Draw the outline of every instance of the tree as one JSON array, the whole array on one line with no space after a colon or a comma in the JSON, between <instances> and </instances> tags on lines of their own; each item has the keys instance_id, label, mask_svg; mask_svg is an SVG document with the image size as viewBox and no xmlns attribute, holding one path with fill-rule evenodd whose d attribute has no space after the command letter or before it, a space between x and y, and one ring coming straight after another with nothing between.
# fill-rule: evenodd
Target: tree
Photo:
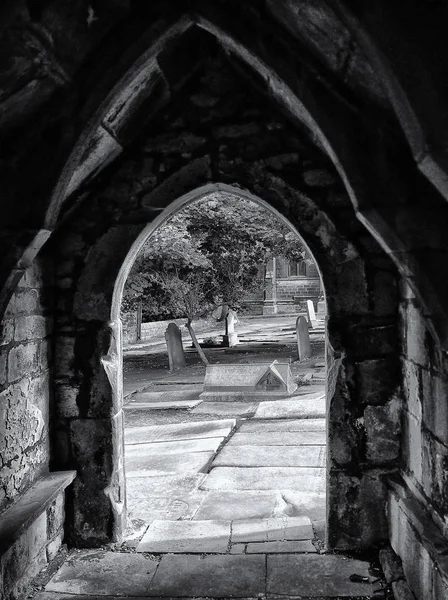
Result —
<instances>
[{"instance_id":1,"label":"tree","mask_svg":"<svg viewBox=\"0 0 448 600\"><path fill-rule=\"evenodd\" d=\"M265 265L271 256L284 256L294 261L305 258L305 250L300 240L287 226L270 211L253 202L242 200L228 193L217 192L184 208L162 225L150 236L137 257L126 284L123 299L123 310L131 310L142 299L145 318L170 318L187 317L187 324L195 346L200 349L192 328L192 321L210 313L216 306L223 304L237 311L246 295L265 283L258 278L260 263Z\"/></svg>"}]
</instances>

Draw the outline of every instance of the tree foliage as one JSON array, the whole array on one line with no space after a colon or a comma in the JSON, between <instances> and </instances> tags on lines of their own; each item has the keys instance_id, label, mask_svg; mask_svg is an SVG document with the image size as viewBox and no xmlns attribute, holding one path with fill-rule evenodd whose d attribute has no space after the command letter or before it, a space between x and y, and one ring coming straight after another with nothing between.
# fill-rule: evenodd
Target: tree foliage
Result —
<instances>
[{"instance_id":1,"label":"tree foliage","mask_svg":"<svg viewBox=\"0 0 448 600\"><path fill-rule=\"evenodd\" d=\"M255 203L237 198L227 193L217 192L182 209L161 226L150 236L137 257L127 281L123 299L123 309L130 310L141 300L145 317L151 319L186 317L191 321L205 315L221 304L226 304L237 310L244 300L244 296L263 285L263 278L259 278L260 268L273 256L282 256L297 261L305 258L305 248L296 234L270 211Z\"/></svg>"}]
</instances>

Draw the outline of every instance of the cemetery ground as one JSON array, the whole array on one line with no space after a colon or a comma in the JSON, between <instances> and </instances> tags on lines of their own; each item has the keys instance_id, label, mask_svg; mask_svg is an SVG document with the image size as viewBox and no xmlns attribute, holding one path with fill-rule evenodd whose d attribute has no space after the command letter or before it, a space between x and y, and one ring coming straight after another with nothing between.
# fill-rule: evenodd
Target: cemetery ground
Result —
<instances>
[{"instance_id":1,"label":"cemetery ground","mask_svg":"<svg viewBox=\"0 0 448 600\"><path fill-rule=\"evenodd\" d=\"M387 598L376 594L378 573L367 560L325 553L325 479L326 447L324 331L322 326L310 334L312 357L300 363L297 359L296 317L243 318L238 327L240 344L233 348L207 348L205 352L211 364L243 364L266 363L291 359L291 372L299 388L286 399L239 402L201 400L206 367L186 341L186 368L169 373L165 341L128 347L124 357L125 459L128 513L128 530L125 542L111 549L74 551L37 597L41 600L65 600L69 598L153 597L268 598ZM219 323L217 330L198 335L200 341L222 333Z\"/></svg>"}]
</instances>

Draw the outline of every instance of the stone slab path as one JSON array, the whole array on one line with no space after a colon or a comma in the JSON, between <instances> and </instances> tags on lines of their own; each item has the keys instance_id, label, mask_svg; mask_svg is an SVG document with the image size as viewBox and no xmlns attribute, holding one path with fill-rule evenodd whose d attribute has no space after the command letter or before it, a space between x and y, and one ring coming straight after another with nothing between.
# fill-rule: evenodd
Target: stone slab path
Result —
<instances>
[{"instance_id":1,"label":"stone slab path","mask_svg":"<svg viewBox=\"0 0 448 600\"><path fill-rule=\"evenodd\" d=\"M83 550L74 552L47 584L45 590L35 595L35 600L93 600L99 598L103 600L124 597L141 598L264 598L271 600L282 598L305 598L317 600L327 598L369 598L373 593L375 577L369 574L369 563L339 555L255 553L241 554L152 554L111 552L102 550ZM368 578L368 583L351 582L350 577L353 573ZM258 544L270 544L269 548L275 548L277 541L267 542L253 542L254 546Z\"/></svg>"}]
</instances>

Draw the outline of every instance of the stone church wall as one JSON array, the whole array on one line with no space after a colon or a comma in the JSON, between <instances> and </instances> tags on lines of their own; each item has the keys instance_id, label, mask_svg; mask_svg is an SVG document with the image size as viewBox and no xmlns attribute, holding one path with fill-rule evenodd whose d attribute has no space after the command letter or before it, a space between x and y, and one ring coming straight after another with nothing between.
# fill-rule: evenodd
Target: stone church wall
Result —
<instances>
[{"instance_id":1,"label":"stone church wall","mask_svg":"<svg viewBox=\"0 0 448 600\"><path fill-rule=\"evenodd\" d=\"M389 515L391 542L393 548L403 561L405 576L418 598L448 598L448 562L443 551L446 546L448 533L448 363L435 342L426 324L423 312L417 299L407 285L402 285L401 296L401 325L403 337L402 364L404 395L402 465L401 479L391 486L389 505Z\"/></svg>"},{"instance_id":2,"label":"stone church wall","mask_svg":"<svg viewBox=\"0 0 448 600\"><path fill-rule=\"evenodd\" d=\"M50 351L50 338L52 330L52 318L49 312L53 307L49 305L49 289L52 283L42 279L41 273L42 263L36 262L25 274L10 301L0 332L0 454L1 458L0 481L0 511L5 508L12 502L43 472L49 469L49 441L50 373L49 369Z\"/></svg>"}]
</instances>

